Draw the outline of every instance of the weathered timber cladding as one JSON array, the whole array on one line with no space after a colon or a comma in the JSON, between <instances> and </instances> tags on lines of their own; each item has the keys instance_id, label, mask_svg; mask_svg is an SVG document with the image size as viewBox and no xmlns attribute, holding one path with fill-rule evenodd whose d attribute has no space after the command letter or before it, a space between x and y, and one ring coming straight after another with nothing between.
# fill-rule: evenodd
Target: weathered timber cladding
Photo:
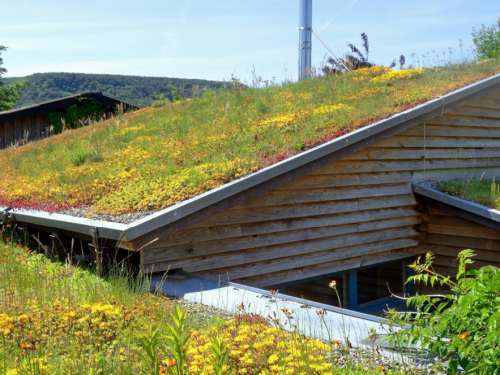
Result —
<instances>
[{"instance_id":1,"label":"weathered timber cladding","mask_svg":"<svg viewBox=\"0 0 500 375\"><path fill-rule=\"evenodd\" d=\"M500 249L500 239L488 238L493 232L472 226L469 231L453 228L447 234L439 233L444 228L431 221L435 219L419 212L410 185L416 171L478 169L500 167L500 95L494 94L371 146L279 187L259 197L204 220L170 236L158 236L158 240L142 249L142 265L146 270L160 271L183 268L184 270L232 280L261 287L289 282L426 253L428 246L447 246L448 254L457 254L464 241L457 247L450 244L435 244L445 234L449 242L461 232L462 238L480 241L484 257L477 263L494 261L495 249Z\"/></svg>"},{"instance_id":2,"label":"weathered timber cladding","mask_svg":"<svg viewBox=\"0 0 500 375\"><path fill-rule=\"evenodd\" d=\"M432 207L428 207L428 213L422 217L427 223L427 249L435 254L434 268L444 275L451 276L455 276L458 270L459 263L456 256L463 250L468 249L473 249L476 255L473 259L474 263L468 266L469 268L476 269L486 265L492 265L500 268L500 231L486 227ZM420 290L424 292L431 292L432 288L420 286Z\"/></svg>"},{"instance_id":3,"label":"weathered timber cladding","mask_svg":"<svg viewBox=\"0 0 500 375\"><path fill-rule=\"evenodd\" d=\"M12 122L0 123L0 149L9 147L10 145L22 144L26 141L27 142L39 139L44 138L50 135L50 124L44 115L39 115L17 120Z\"/></svg>"}]
</instances>

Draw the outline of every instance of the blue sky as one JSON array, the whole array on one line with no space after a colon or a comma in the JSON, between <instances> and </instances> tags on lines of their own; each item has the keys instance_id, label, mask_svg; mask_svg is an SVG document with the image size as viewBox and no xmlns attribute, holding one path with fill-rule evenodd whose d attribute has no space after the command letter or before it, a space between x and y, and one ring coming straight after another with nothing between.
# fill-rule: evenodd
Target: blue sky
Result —
<instances>
[{"instance_id":1,"label":"blue sky","mask_svg":"<svg viewBox=\"0 0 500 375\"><path fill-rule=\"evenodd\" d=\"M299 0L118 0L19 0L11 1L3 0L0 28L0 45L8 46L9 50L2 56L9 76L19 76L39 72L81 72L211 79L227 79L233 74L244 81L250 81L252 68L266 80L275 77L280 81L287 77L297 78L298 14ZM417 1L353 0L313 0L313 28L336 53L346 52L348 40L358 46L360 32L368 33L371 47L370 60L380 64L388 64L403 53L409 62L412 52L419 56L433 50L439 52L458 47L458 39L464 39L464 51L472 44L471 31L474 26L494 24L500 15L500 2L491 0L421 0ZM328 51L313 38L313 64L319 67Z\"/></svg>"}]
</instances>

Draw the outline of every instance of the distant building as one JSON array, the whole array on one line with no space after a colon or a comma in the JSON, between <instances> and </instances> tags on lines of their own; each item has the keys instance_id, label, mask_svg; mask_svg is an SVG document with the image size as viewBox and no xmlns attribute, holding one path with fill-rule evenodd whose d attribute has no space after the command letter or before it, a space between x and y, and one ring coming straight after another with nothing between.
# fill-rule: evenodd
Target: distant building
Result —
<instances>
[{"instance_id":1,"label":"distant building","mask_svg":"<svg viewBox=\"0 0 500 375\"><path fill-rule=\"evenodd\" d=\"M137 107L116 99L106 96L99 92L89 92L40 103L31 106L0 112L0 149L8 147L12 145L20 145L35 140L47 137L57 132L49 120L50 114L57 113L63 114L69 107L86 105L90 102L96 102L104 107L102 116L107 117L116 112L118 107L124 110L138 109ZM89 119L84 117L76 120L84 122Z\"/></svg>"}]
</instances>

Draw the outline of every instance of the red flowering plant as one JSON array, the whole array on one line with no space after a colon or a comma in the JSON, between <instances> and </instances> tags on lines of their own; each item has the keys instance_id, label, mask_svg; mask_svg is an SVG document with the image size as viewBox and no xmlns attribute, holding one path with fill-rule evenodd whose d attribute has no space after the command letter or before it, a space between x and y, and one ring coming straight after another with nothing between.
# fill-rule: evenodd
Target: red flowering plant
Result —
<instances>
[{"instance_id":1,"label":"red flowering plant","mask_svg":"<svg viewBox=\"0 0 500 375\"><path fill-rule=\"evenodd\" d=\"M444 276L438 273L432 265L435 256L431 253L427 254L423 263L418 259L411 267L416 274L407 280L433 287L438 285L450 290L444 294L418 295L407 299L407 306L413 308L412 312L388 311L388 315L394 325L400 327L406 325L407 329L392 329L387 341L402 347L421 347L437 357L436 367L455 375L461 368L468 374L489 375L500 374L500 269L493 266L485 266L479 269L466 269L473 262L471 258L476 254L471 250L464 250L458 254L459 267L456 277Z\"/></svg>"}]
</instances>

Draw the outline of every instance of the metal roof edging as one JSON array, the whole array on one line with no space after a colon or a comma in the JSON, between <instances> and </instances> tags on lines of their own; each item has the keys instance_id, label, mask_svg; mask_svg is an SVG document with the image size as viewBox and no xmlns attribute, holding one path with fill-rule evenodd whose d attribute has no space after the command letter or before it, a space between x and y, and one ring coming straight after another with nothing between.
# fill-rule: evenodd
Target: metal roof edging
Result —
<instances>
[{"instance_id":1,"label":"metal roof edging","mask_svg":"<svg viewBox=\"0 0 500 375\"><path fill-rule=\"evenodd\" d=\"M124 235L127 225L123 224L90 219L55 213L53 214L40 211L19 210L19 211L12 210L7 207L0 207L0 223L6 215L11 215L16 221L21 223L30 224L78 233L92 237L94 229L97 229L97 233L99 237L118 241L124 240Z\"/></svg>"},{"instance_id":2,"label":"metal roof edging","mask_svg":"<svg viewBox=\"0 0 500 375\"><path fill-rule=\"evenodd\" d=\"M467 200L444 193L417 183L412 182L412 188L415 193L435 200L454 207L464 211L466 211L493 221L500 223L500 211L495 209L484 206Z\"/></svg>"},{"instance_id":3,"label":"metal roof edging","mask_svg":"<svg viewBox=\"0 0 500 375\"><path fill-rule=\"evenodd\" d=\"M410 109L354 131L338 138L291 157L278 163L274 164L252 174L228 183L175 205L152 214L128 224L123 224L105 221L82 218L67 215L28 210L12 210L8 207L0 207L0 220L4 217L6 210L18 221L29 224L35 224L90 235L93 229L97 228L100 237L116 240L132 240L196 212L264 182L278 176L344 148L423 115L456 102L466 97L500 84L500 73L488 78L426 102Z\"/></svg>"}]
</instances>

